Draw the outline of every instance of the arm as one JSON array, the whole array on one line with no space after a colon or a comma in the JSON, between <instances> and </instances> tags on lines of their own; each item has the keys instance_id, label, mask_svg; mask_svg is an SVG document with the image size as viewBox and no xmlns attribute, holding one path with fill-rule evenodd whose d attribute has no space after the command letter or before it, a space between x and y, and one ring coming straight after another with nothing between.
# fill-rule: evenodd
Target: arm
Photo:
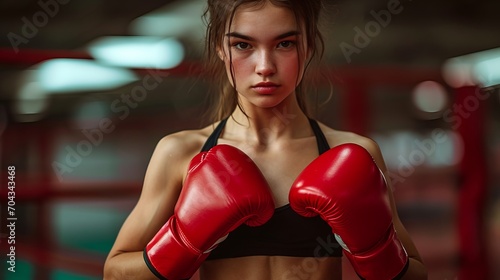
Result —
<instances>
[{"instance_id":1,"label":"arm","mask_svg":"<svg viewBox=\"0 0 500 280\"><path fill-rule=\"evenodd\" d=\"M108 256L104 268L104 280L123 279L157 279L150 271L144 262L143 249L173 213L173 210L181 189L183 174L182 166L186 166L186 159L195 154L195 149L189 151L179 136L173 135L164 138L158 143L150 161L146 174L141 195L137 204L124 223Z\"/></svg>"},{"instance_id":2,"label":"arm","mask_svg":"<svg viewBox=\"0 0 500 280\"><path fill-rule=\"evenodd\" d=\"M399 218L395 201L392 193L393 189L382 154L378 145L373 141L366 138L361 138L363 139L357 143L367 149L374 159L377 165L383 173L386 179L388 191L387 192L392 210L393 223L398 236L406 250L410 261L408 269L406 273L402 279L406 280L417 279L427 279L427 270L423 263L418 251L404 226Z\"/></svg>"},{"instance_id":3,"label":"arm","mask_svg":"<svg viewBox=\"0 0 500 280\"><path fill-rule=\"evenodd\" d=\"M150 169L152 176L145 181L145 187L138 204L122 229L105 266L105 279L156 279L153 275L161 279L177 280L190 278L213 249L231 231L243 223L252 226L258 226L266 222L274 212L274 203L270 189L259 169L246 154L229 145L217 145L208 151L198 153L193 157L189 156L189 168L182 164L183 156L176 155L183 145L179 143L173 147L169 143L165 152L159 152L159 156L154 156L152 162L160 161L159 168ZM177 167L172 167L174 171L164 164L166 159ZM179 166L187 170L186 177L178 170Z\"/></svg>"},{"instance_id":4,"label":"arm","mask_svg":"<svg viewBox=\"0 0 500 280\"><path fill-rule=\"evenodd\" d=\"M406 231L401 230L402 225L398 217L392 214L396 212L390 190L378 165L381 159L380 152L374 142L358 137L355 144L352 140L335 146L314 160L305 168L292 185L289 198L291 207L298 213L304 216L314 216L319 214L331 227L354 269L360 276L369 280L378 279L382 280L391 279L425 279L426 273L417 252ZM372 155L374 148L379 156L376 161Z\"/></svg>"}]
</instances>

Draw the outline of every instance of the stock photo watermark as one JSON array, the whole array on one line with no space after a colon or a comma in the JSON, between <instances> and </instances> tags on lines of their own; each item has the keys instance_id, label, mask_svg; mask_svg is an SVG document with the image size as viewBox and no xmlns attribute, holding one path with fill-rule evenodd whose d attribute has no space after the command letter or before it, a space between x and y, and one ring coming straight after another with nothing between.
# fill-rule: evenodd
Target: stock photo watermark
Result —
<instances>
[{"instance_id":1,"label":"stock photo watermark","mask_svg":"<svg viewBox=\"0 0 500 280\"><path fill-rule=\"evenodd\" d=\"M280 279L285 280L297 280L308 279L314 275L320 268L320 264L325 261L329 257L334 256L335 252L339 250L341 247L334 237L334 234L330 234L325 238L319 237L315 238L318 245L314 248L313 257L308 257L303 259L299 265L294 265L288 270L282 274Z\"/></svg>"},{"instance_id":2,"label":"stock photo watermark","mask_svg":"<svg viewBox=\"0 0 500 280\"><path fill-rule=\"evenodd\" d=\"M422 140L415 139L414 143L415 147L405 158L402 154L398 156L398 161L399 163L396 169L387 171L392 183L402 183L415 172L416 168L421 165L436 152L438 144L439 145L453 140L445 130L440 128L435 128L427 138ZM473 113L479 109L480 103L488 99L491 95L490 91L477 88L473 95L469 95L460 104L453 104L453 106L443 112L442 119L454 130L458 129L463 124L464 120L468 119Z\"/></svg>"},{"instance_id":3,"label":"stock photo watermark","mask_svg":"<svg viewBox=\"0 0 500 280\"><path fill-rule=\"evenodd\" d=\"M6 268L10 272L16 272L16 225L17 221L16 204L16 167L12 165L7 167L7 202L6 208L7 218L6 217L7 226L6 227L8 231L7 238L7 255L6 253L8 267Z\"/></svg>"},{"instance_id":4,"label":"stock photo watermark","mask_svg":"<svg viewBox=\"0 0 500 280\"><path fill-rule=\"evenodd\" d=\"M363 28L357 26L353 28L355 33L352 44L347 42L341 42L339 46L348 64L352 62L352 55L356 54L360 54L363 49L369 46L373 39L379 35L385 27L386 28L393 20L393 16L398 15L403 12L404 8L400 0L389 0L387 3L386 9L382 9L378 11L371 10L369 14L373 19L366 23Z\"/></svg>"},{"instance_id":5,"label":"stock photo watermark","mask_svg":"<svg viewBox=\"0 0 500 280\"><path fill-rule=\"evenodd\" d=\"M21 20L23 24L19 33L12 32L8 32L7 37L13 49L14 49L15 53L19 53L19 46L23 44L25 45L29 43L30 40L37 36L41 28L43 28L51 21L49 20L59 14L61 6L68 4L71 0L39 0L37 3L40 9L31 15L31 17L22 17Z\"/></svg>"},{"instance_id":6,"label":"stock photo watermark","mask_svg":"<svg viewBox=\"0 0 500 280\"><path fill-rule=\"evenodd\" d=\"M116 126L112 119L108 118L102 118L99 122L97 127L92 129L83 129L81 132L85 139L80 140L76 145L69 145L65 146L65 154L63 162L53 161L52 167L59 181L63 181L63 175L67 173L71 173L83 162L84 158L88 156L93 152L94 148L98 146L104 141L105 135L112 133L115 130ZM130 115L132 110L138 107L140 103L146 99L149 92L155 89L163 82L164 78L157 74L150 71L148 75L144 76L141 83L133 87L130 92L121 94L120 97L112 101L110 105L110 110L117 115L118 120L123 121Z\"/></svg>"},{"instance_id":7,"label":"stock photo watermark","mask_svg":"<svg viewBox=\"0 0 500 280\"><path fill-rule=\"evenodd\" d=\"M399 163L396 170L395 169L396 173L391 170L388 171L388 175L392 183L402 183L416 171L416 167L420 166L426 162L426 159L430 157L434 153L435 153L438 145L451 141L451 139L446 132L446 131L440 128L435 128L431 133L429 137L422 140L415 139L414 143L415 147L406 157L402 155L398 155L398 161Z\"/></svg>"},{"instance_id":8,"label":"stock photo watermark","mask_svg":"<svg viewBox=\"0 0 500 280\"><path fill-rule=\"evenodd\" d=\"M489 99L491 95L491 91L487 90L478 89L475 90L474 95L470 95L465 98L462 103L458 104L454 104L452 108L450 108L444 112L443 117L444 121L452 125L452 129L456 129L461 126L464 119L468 119L474 111L475 112L480 106L480 102Z\"/></svg>"}]
</instances>

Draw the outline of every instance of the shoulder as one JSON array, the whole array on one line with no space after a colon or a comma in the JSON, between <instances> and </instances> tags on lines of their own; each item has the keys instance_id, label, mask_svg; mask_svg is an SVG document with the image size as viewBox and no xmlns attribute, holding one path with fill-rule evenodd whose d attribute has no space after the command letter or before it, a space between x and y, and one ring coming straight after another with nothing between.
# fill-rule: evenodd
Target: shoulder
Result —
<instances>
[{"instance_id":1,"label":"shoulder","mask_svg":"<svg viewBox=\"0 0 500 280\"><path fill-rule=\"evenodd\" d=\"M199 148L200 150L203 143L203 135L197 130L186 130L169 134L161 138L157 144L155 152L162 154L166 158L179 159L192 153Z\"/></svg>"},{"instance_id":2,"label":"shoulder","mask_svg":"<svg viewBox=\"0 0 500 280\"><path fill-rule=\"evenodd\" d=\"M159 140L153 153L161 155L162 158L179 162L189 159L189 160L199 152L215 126L211 125L204 128L195 130L185 130L166 135Z\"/></svg>"},{"instance_id":3,"label":"shoulder","mask_svg":"<svg viewBox=\"0 0 500 280\"><path fill-rule=\"evenodd\" d=\"M140 201L145 208L166 207L161 209L166 213L172 209L176 199L182 187L182 184L187 172L188 166L192 158L199 153L204 142L210 133L208 128L197 130L188 130L172 133L161 138L158 142L150 159L144 179ZM173 203L165 203L165 201L170 201Z\"/></svg>"},{"instance_id":4,"label":"shoulder","mask_svg":"<svg viewBox=\"0 0 500 280\"><path fill-rule=\"evenodd\" d=\"M164 189L166 182L173 183L180 186L186 174L189 163L194 156L199 153L203 145L215 127L211 125L204 128L195 130L185 130L166 135L161 138L156 145L148 166L144 185L147 186L151 185L158 189Z\"/></svg>"},{"instance_id":5,"label":"shoulder","mask_svg":"<svg viewBox=\"0 0 500 280\"><path fill-rule=\"evenodd\" d=\"M320 127L324 134L330 146L334 147L342 144L351 143L357 144L367 150L371 155L377 164L382 170L386 169L382 154L379 145L371 138L347 131L336 130L325 125L319 122Z\"/></svg>"}]
</instances>

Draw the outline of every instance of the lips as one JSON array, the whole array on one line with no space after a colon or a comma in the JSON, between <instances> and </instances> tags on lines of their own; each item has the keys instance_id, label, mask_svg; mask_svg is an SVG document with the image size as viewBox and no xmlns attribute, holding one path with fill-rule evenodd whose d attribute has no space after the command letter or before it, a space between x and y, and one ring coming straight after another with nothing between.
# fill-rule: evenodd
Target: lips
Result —
<instances>
[{"instance_id":1,"label":"lips","mask_svg":"<svg viewBox=\"0 0 500 280\"><path fill-rule=\"evenodd\" d=\"M252 88L253 90L260 94L270 94L274 92L278 89L280 85L270 82L262 82L252 86Z\"/></svg>"}]
</instances>

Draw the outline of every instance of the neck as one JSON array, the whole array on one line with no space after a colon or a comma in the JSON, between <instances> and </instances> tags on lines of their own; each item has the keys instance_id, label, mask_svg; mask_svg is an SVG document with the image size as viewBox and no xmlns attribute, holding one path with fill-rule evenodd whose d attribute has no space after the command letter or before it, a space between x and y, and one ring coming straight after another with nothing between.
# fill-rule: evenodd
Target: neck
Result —
<instances>
[{"instance_id":1,"label":"neck","mask_svg":"<svg viewBox=\"0 0 500 280\"><path fill-rule=\"evenodd\" d=\"M280 140L287 139L305 137L310 135L310 125L307 117L298 105L293 95L288 98L289 99L272 108L263 108L255 106L244 106L245 114L238 106L229 119L227 126L227 133L231 135L237 135L244 138L242 140L249 144L262 146L263 145L267 146L273 143L279 143Z\"/></svg>"}]
</instances>

